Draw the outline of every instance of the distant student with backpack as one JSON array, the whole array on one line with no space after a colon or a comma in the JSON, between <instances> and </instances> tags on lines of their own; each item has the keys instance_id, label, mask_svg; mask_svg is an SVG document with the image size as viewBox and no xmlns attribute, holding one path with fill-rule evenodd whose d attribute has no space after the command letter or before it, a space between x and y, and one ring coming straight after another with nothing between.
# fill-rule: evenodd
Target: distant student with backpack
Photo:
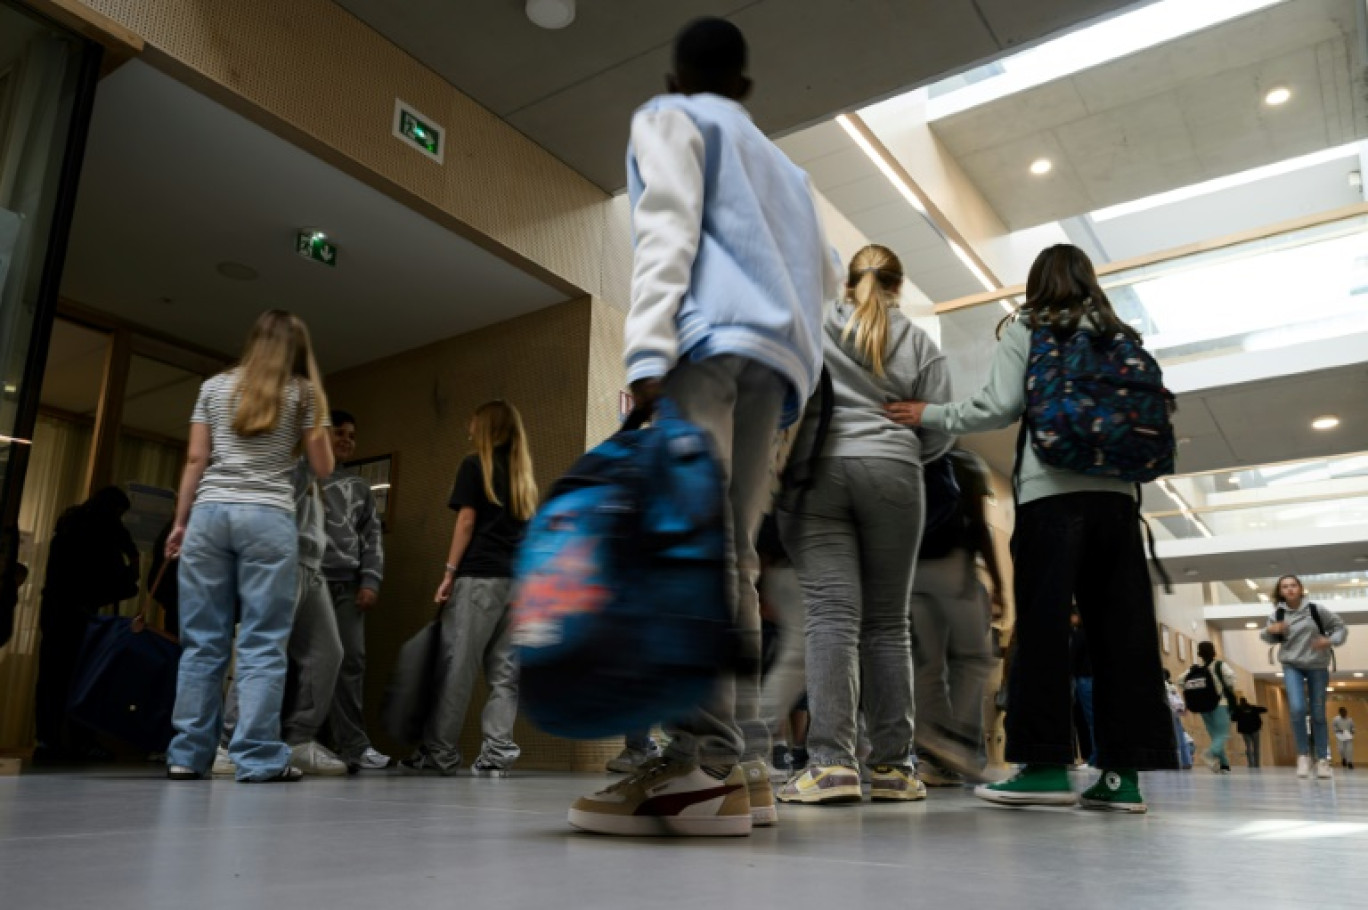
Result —
<instances>
[{"instance_id":1,"label":"distant student with backpack","mask_svg":"<svg viewBox=\"0 0 1368 910\"><path fill-rule=\"evenodd\" d=\"M811 717L808 766L778 790L779 801L811 804L857 802L863 799L857 747L858 714L863 710L869 739L870 797L874 800L919 800L926 790L908 763L913 733L913 697L909 605L925 510L921 463L941 457L954 441L945 433L902 426L882 411L887 402L911 399L946 401L950 391L949 368L933 341L898 309L904 274L901 262L888 248L872 244L861 249L850 262L844 300L828 308L822 331L824 362L833 382L829 431L812 469L812 488L781 502L780 527L784 545L798 572L806 607L807 687ZM790 459L809 457L820 425L821 393L812 400Z\"/></svg>"},{"instance_id":2,"label":"distant student with backpack","mask_svg":"<svg viewBox=\"0 0 1368 910\"><path fill-rule=\"evenodd\" d=\"M1011 780L977 787L978 797L1004 806L1077 804L1067 773L1073 759L1068 617L1076 600L1094 661L1099 780L1081 796L1084 808L1145 812L1138 771L1177 767L1172 721L1164 696L1156 616L1139 521L1136 483L1172 471L1173 437L1160 371L1133 329L1116 316L1085 253L1075 247L1060 244L1042 251L1029 272L1024 305L1003 323L987 386L966 401L945 405L911 401L888 406L891 416L910 425L962 434L1004 428L1025 416L1015 473L1018 506L1013 539L1016 649L1009 682L1006 759L1023 766ZM1086 414L1080 426L1067 423L1070 414Z\"/></svg>"},{"instance_id":3,"label":"distant student with backpack","mask_svg":"<svg viewBox=\"0 0 1368 910\"><path fill-rule=\"evenodd\" d=\"M940 511L940 521L928 520L919 550L910 607L915 706L915 746L920 780L931 786L955 786L979 775L985 762L982 700L986 683L996 663L989 638L991 619L1004 609L1005 591L985 510L990 493L986 468L974 453L958 449L925 466L928 516ZM981 556L992 586L991 598L979 579L978 564ZM948 509L937 508L941 498L948 498Z\"/></svg>"},{"instance_id":4,"label":"distant student with backpack","mask_svg":"<svg viewBox=\"0 0 1368 910\"><path fill-rule=\"evenodd\" d=\"M1338 743L1341 763L1342 767L1352 771L1354 767L1353 741L1356 731L1354 723L1346 707L1339 707L1338 715L1333 721L1333 728L1335 737Z\"/></svg>"},{"instance_id":5,"label":"distant student with backpack","mask_svg":"<svg viewBox=\"0 0 1368 910\"><path fill-rule=\"evenodd\" d=\"M1316 778L1332 779L1325 695L1328 687L1333 648L1343 644L1349 632L1342 618L1325 607L1307 600L1305 588L1297 576L1287 575L1279 579L1272 593L1275 608L1260 636L1265 642L1280 645L1278 658L1282 665L1289 708L1289 718L1298 754L1297 777L1307 778L1311 771L1313 745ZM1311 730L1308 734L1308 716Z\"/></svg>"},{"instance_id":6,"label":"distant student with backpack","mask_svg":"<svg viewBox=\"0 0 1368 910\"><path fill-rule=\"evenodd\" d=\"M1234 718L1237 732L1241 734L1245 745L1246 759L1249 768L1261 768L1261 743L1262 715L1268 712L1267 708L1249 703L1246 698L1241 697L1234 711Z\"/></svg>"},{"instance_id":7,"label":"distant student with backpack","mask_svg":"<svg viewBox=\"0 0 1368 910\"><path fill-rule=\"evenodd\" d=\"M174 526L165 545L166 559L179 559L182 654L173 722L176 732L167 752L168 776L175 780L198 780L210 772L223 719L223 681L232 652L235 612L240 608L236 676L240 714L228 748L239 782L296 781L303 773L291 765L291 750L281 737L281 710L287 672L287 644L293 624L299 565L293 478L296 448L301 445L315 476L328 477L335 464L327 433L329 408L305 323L287 312L275 310L262 314L253 327L239 365L204 381L191 417L187 462L181 479Z\"/></svg>"},{"instance_id":8,"label":"distant student with backpack","mask_svg":"<svg viewBox=\"0 0 1368 910\"><path fill-rule=\"evenodd\" d=\"M483 746L471 769L473 776L504 777L521 753L512 736L518 705L518 673L509 633L509 604L514 554L539 501L530 452L521 416L512 404L497 399L477 407L468 428L476 452L462 460L448 505L458 513L443 578L433 600L442 606L438 690L418 751L399 764L406 773L436 771L445 776L455 774L461 763L460 736L477 675L483 670L489 692L482 716Z\"/></svg>"},{"instance_id":9,"label":"distant student with backpack","mask_svg":"<svg viewBox=\"0 0 1368 910\"><path fill-rule=\"evenodd\" d=\"M665 754L610 789L578 800L568 814L574 828L609 834L746 835L753 825L777 822L766 766L770 740L759 709L760 625L755 540L769 493L767 480L776 430L797 420L820 374L821 305L839 291L839 279L807 176L762 134L740 102L749 94L746 41L738 29L727 20L705 17L686 26L675 40L669 92L647 103L632 117L628 178L635 243L631 309L626 322L625 358L633 395L640 406L666 395L685 419L710 434L725 478L733 546L727 571L735 583L733 607L749 671L720 679L712 699L691 716L668 725L671 740Z\"/></svg>"},{"instance_id":10,"label":"distant student with backpack","mask_svg":"<svg viewBox=\"0 0 1368 910\"><path fill-rule=\"evenodd\" d=\"M1197 645L1197 653L1200 663L1194 664L1184 677L1183 686L1185 703L1189 710L1200 715L1210 737L1210 746L1201 756L1213 773L1230 773L1230 765L1226 747L1231 725L1231 708L1236 701L1237 678L1229 666L1218 659L1213 642L1203 641Z\"/></svg>"}]
</instances>

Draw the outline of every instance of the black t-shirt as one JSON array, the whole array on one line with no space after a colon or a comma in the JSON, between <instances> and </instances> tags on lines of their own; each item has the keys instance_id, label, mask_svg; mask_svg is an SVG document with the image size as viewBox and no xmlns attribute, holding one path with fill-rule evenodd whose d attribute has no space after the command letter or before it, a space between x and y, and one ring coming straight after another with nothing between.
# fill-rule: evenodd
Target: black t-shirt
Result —
<instances>
[{"instance_id":1,"label":"black t-shirt","mask_svg":"<svg viewBox=\"0 0 1368 910\"><path fill-rule=\"evenodd\" d=\"M502 446L494 450L493 488L502 506L490 501L486 494L483 473L478 456L472 455L465 458L459 469L449 503L451 509L473 508L477 514L474 535L464 554L456 573L457 577L496 578L511 577L514 553L522 540L527 523L513 517L505 508L509 502L509 446Z\"/></svg>"}]
</instances>

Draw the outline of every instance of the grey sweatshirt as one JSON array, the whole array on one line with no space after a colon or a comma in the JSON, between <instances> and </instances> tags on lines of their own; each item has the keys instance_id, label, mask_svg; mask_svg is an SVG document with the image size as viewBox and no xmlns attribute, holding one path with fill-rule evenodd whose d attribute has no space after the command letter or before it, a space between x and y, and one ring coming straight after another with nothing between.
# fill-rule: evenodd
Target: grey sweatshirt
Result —
<instances>
[{"instance_id":1,"label":"grey sweatshirt","mask_svg":"<svg viewBox=\"0 0 1368 910\"><path fill-rule=\"evenodd\" d=\"M954 437L933 429L914 430L891 421L883 410L884 404L907 400L946 401L950 396L950 374L943 356L929 336L896 308L890 309L884 377L878 377L857 351L854 330L844 342L841 338L855 308L842 301L826 307L823 330L823 363L832 376L834 396L833 420L821 457L853 457L886 458L918 465L943 455L953 445ZM821 409L820 392L809 401L803 423L790 454L791 459L800 460L809 457Z\"/></svg>"},{"instance_id":2,"label":"grey sweatshirt","mask_svg":"<svg viewBox=\"0 0 1368 910\"><path fill-rule=\"evenodd\" d=\"M315 475L304 458L300 458L296 463L293 475L293 487L298 531L299 565L314 571L320 571L327 541L322 501L315 480Z\"/></svg>"},{"instance_id":3,"label":"grey sweatshirt","mask_svg":"<svg viewBox=\"0 0 1368 910\"><path fill-rule=\"evenodd\" d=\"M1017 421L1025 412L1025 380L1031 340L1031 328L1021 319L1016 319L1006 328L996 349L987 384L978 392L964 401L944 405L932 404L925 409L922 420L923 427L959 435L1005 428ZM1040 461L1028 439L1020 459L1018 499L1021 504L1050 496L1079 492L1113 492L1134 496L1134 485L1128 482L1088 475L1048 465Z\"/></svg>"},{"instance_id":4,"label":"grey sweatshirt","mask_svg":"<svg viewBox=\"0 0 1368 910\"><path fill-rule=\"evenodd\" d=\"M1331 663L1331 651L1315 651L1311 644L1320 634L1311 612L1307 607L1310 601L1304 601L1297 610L1283 604L1285 611L1284 619L1288 624L1288 632L1282 636L1276 636L1269 633L1266 627L1276 622L1276 610L1270 614L1265 628L1260 634L1262 640L1271 644L1281 644L1278 658L1281 663L1301 669L1327 669ZM1347 639L1348 629L1342 618L1322 605L1316 604L1317 611L1332 645L1338 647Z\"/></svg>"},{"instance_id":5,"label":"grey sweatshirt","mask_svg":"<svg viewBox=\"0 0 1368 910\"><path fill-rule=\"evenodd\" d=\"M359 583L361 587L378 591L383 578L384 560L381 522L377 514L374 498L367 482L355 473L338 469L322 485L322 495L326 518L327 546L322 565L324 577L330 582Z\"/></svg>"}]
</instances>

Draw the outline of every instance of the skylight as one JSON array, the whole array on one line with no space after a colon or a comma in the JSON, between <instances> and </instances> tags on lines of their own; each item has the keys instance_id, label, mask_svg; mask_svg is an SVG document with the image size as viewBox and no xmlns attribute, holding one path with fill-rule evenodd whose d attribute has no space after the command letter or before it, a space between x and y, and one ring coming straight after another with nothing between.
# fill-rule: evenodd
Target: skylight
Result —
<instances>
[{"instance_id":1,"label":"skylight","mask_svg":"<svg viewBox=\"0 0 1368 910\"><path fill-rule=\"evenodd\" d=\"M996 73L972 81L955 77L963 86L950 91L931 91L927 107L927 120L931 122L1070 75L1286 1L1277 0L1161 0L1145 7L1063 36L989 65Z\"/></svg>"}]
</instances>

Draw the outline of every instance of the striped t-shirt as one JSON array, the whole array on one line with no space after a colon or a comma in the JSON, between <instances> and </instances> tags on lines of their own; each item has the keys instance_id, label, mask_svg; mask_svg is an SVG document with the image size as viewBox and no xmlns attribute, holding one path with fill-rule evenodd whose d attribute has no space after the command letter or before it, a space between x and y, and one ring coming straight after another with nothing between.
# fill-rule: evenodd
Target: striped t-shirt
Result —
<instances>
[{"instance_id":1,"label":"striped t-shirt","mask_svg":"<svg viewBox=\"0 0 1368 910\"><path fill-rule=\"evenodd\" d=\"M236 433L232 426L239 398L236 389L239 371L234 369L213 376L203 383L190 422L208 425L211 436L210 462L197 489L196 502L243 503L273 506L293 512L295 508L293 477L296 446L305 430L319 425L310 384L304 379L295 378L285 387L278 423L272 431L255 437L245 437Z\"/></svg>"}]
</instances>

